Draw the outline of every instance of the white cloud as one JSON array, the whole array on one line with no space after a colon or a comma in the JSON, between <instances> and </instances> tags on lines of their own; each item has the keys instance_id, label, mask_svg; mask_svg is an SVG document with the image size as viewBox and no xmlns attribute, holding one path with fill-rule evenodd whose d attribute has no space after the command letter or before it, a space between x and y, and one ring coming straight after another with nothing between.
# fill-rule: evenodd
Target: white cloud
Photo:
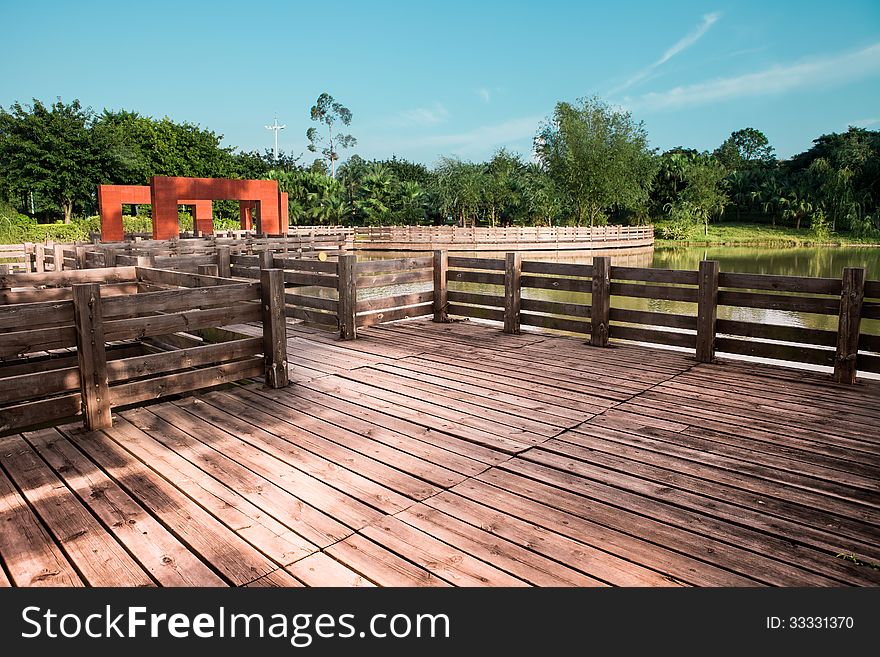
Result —
<instances>
[{"instance_id":1,"label":"white cloud","mask_svg":"<svg viewBox=\"0 0 880 657\"><path fill-rule=\"evenodd\" d=\"M862 119L851 121L846 125L850 126L854 126L861 127L873 125L880 123L880 118L869 118L865 119Z\"/></svg>"},{"instance_id":2,"label":"white cloud","mask_svg":"<svg viewBox=\"0 0 880 657\"><path fill-rule=\"evenodd\" d=\"M384 140L385 149L397 152L407 152L411 149L422 149L437 148L447 152L452 151L456 154L466 155L473 154L483 154L504 146L514 146L526 139L532 140L544 116L529 116L509 120L496 124L484 126L471 130L456 133L420 136L411 138L398 137Z\"/></svg>"},{"instance_id":3,"label":"white cloud","mask_svg":"<svg viewBox=\"0 0 880 657\"><path fill-rule=\"evenodd\" d=\"M486 88L481 88L477 90L477 93L483 101L483 102L488 103L491 101L491 91Z\"/></svg>"},{"instance_id":4,"label":"white cloud","mask_svg":"<svg viewBox=\"0 0 880 657\"><path fill-rule=\"evenodd\" d=\"M435 103L430 107L423 107L399 112L393 123L402 126L430 126L439 124L445 122L449 116L448 110L441 103Z\"/></svg>"},{"instance_id":5,"label":"white cloud","mask_svg":"<svg viewBox=\"0 0 880 657\"><path fill-rule=\"evenodd\" d=\"M679 86L666 91L648 93L638 97L624 99L629 108L653 111L677 109L718 102L735 98L778 94L797 89L850 81L880 72L880 42L854 52L825 56L786 65L777 65L762 71L689 85Z\"/></svg>"},{"instance_id":6,"label":"white cloud","mask_svg":"<svg viewBox=\"0 0 880 657\"><path fill-rule=\"evenodd\" d=\"M721 16L720 12L713 12L702 17L702 21L697 27L666 50L660 58L637 73L624 83L609 91L606 95L611 96L631 87L646 78L656 69L661 66L680 53L696 43L711 27Z\"/></svg>"}]
</instances>

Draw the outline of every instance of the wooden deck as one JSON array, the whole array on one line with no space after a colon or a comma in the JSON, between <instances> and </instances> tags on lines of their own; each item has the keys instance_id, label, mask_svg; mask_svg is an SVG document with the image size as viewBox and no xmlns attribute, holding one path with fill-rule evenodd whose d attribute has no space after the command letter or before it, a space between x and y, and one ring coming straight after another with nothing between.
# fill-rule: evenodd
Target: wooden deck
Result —
<instances>
[{"instance_id":1,"label":"wooden deck","mask_svg":"<svg viewBox=\"0 0 880 657\"><path fill-rule=\"evenodd\" d=\"M435 324L417 321L371 327L350 343L298 324L288 327L291 387L273 391L256 382L115 413L113 429L89 434L74 424L0 438L0 585L473 586L689 586L877 586L880 570L853 561L880 563L880 384L837 386L820 375L748 364L699 364L683 353L631 346L591 348L578 339L529 334L514 336L474 323Z\"/></svg>"}]
</instances>

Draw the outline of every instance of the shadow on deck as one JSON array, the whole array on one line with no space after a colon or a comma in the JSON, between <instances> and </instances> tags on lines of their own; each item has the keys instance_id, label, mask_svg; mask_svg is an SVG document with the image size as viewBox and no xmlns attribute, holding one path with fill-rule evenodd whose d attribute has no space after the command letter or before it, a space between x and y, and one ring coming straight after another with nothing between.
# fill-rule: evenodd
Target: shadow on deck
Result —
<instances>
[{"instance_id":1,"label":"shadow on deck","mask_svg":"<svg viewBox=\"0 0 880 657\"><path fill-rule=\"evenodd\" d=\"M831 586L880 584L880 572L866 562L880 562L880 384L837 386L817 374L742 363L698 364L685 354L633 346L594 349L577 339L528 334L513 337L482 325L417 322L373 326L352 343L294 323L288 327L291 387L272 391L255 382L118 413L111 430L87 433L74 424L0 438L0 585L246 585L250 586L563 585Z\"/></svg>"}]
</instances>

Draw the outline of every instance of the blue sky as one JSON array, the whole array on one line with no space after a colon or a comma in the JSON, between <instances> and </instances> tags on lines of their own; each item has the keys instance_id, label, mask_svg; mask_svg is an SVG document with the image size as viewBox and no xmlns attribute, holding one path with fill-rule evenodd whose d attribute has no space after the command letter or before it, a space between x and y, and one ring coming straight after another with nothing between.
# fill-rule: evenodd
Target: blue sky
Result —
<instances>
[{"instance_id":1,"label":"blue sky","mask_svg":"<svg viewBox=\"0 0 880 657\"><path fill-rule=\"evenodd\" d=\"M804 150L818 134L845 130L849 124L880 130L880 2L771 2L567 2L552 0L525 2L415 2L274 2L49 2L0 0L0 104L78 98L93 109L120 108L197 123L224 135L224 144L249 150L272 147L272 133L264 128L276 114L287 127L279 136L281 149L306 154L307 111L321 92L328 91L354 112L351 131L360 141L354 151L367 158L403 157L430 164L443 154L481 161L502 145L528 156L535 131L558 101L596 95L625 108L646 125L652 146L663 150L680 145L712 150L734 130L750 125L764 131L782 158Z\"/></svg>"}]
</instances>

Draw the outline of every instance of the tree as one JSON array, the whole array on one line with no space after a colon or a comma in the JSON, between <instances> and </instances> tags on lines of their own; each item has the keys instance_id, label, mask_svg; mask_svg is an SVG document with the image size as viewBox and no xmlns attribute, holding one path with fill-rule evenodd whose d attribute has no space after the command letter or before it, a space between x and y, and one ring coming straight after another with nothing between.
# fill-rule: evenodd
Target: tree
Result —
<instances>
[{"instance_id":1,"label":"tree","mask_svg":"<svg viewBox=\"0 0 880 657\"><path fill-rule=\"evenodd\" d=\"M668 204L667 209L675 219L697 221L703 225L704 235L708 235L708 225L712 216L721 214L729 201L725 188L726 171L717 159L706 152L691 158L684 171L684 183L674 202Z\"/></svg>"},{"instance_id":2,"label":"tree","mask_svg":"<svg viewBox=\"0 0 880 657\"><path fill-rule=\"evenodd\" d=\"M66 105L59 97L56 102L48 107L35 98L32 106L26 107L16 102L7 110L0 108L0 176L6 193L11 197L23 198L30 192L37 192L49 198L58 205L65 222L69 224L76 201L89 198L94 194L96 183L100 181L108 144L92 140L90 129L95 116L92 110L81 106L78 99Z\"/></svg>"},{"instance_id":3,"label":"tree","mask_svg":"<svg viewBox=\"0 0 880 657\"><path fill-rule=\"evenodd\" d=\"M463 162L455 158L443 157L435 168L435 194L440 210L444 217L455 217L461 226L475 226L481 204L484 198L484 190L485 178L483 166L469 162Z\"/></svg>"},{"instance_id":4,"label":"tree","mask_svg":"<svg viewBox=\"0 0 880 657\"><path fill-rule=\"evenodd\" d=\"M308 129L306 135L309 142L308 149L312 152L318 152L320 144L326 144L320 148L320 152L330 165L331 176L335 178L335 163L339 158L338 150L352 147L357 143L355 138L351 135L338 133L334 135L334 125L340 123L346 126L350 125L352 118L351 111L333 98L330 94L324 92L318 98L315 105L311 107L310 114L311 120L325 125L327 130L326 139L314 126Z\"/></svg>"},{"instance_id":5,"label":"tree","mask_svg":"<svg viewBox=\"0 0 880 657\"><path fill-rule=\"evenodd\" d=\"M764 133L754 128L749 127L733 132L714 153L715 156L728 171L734 171L746 167L772 163L775 159L774 150Z\"/></svg>"},{"instance_id":6,"label":"tree","mask_svg":"<svg viewBox=\"0 0 880 657\"><path fill-rule=\"evenodd\" d=\"M645 203L657 168L656 158L647 145L647 134L642 123L634 121L629 113L616 110L597 98L587 98L572 104L561 102L557 104L552 119L543 125L535 139L535 150L540 162L561 189L565 190L574 205L578 226L587 218L591 226L605 216L605 212L614 208L635 208Z\"/></svg>"}]
</instances>

